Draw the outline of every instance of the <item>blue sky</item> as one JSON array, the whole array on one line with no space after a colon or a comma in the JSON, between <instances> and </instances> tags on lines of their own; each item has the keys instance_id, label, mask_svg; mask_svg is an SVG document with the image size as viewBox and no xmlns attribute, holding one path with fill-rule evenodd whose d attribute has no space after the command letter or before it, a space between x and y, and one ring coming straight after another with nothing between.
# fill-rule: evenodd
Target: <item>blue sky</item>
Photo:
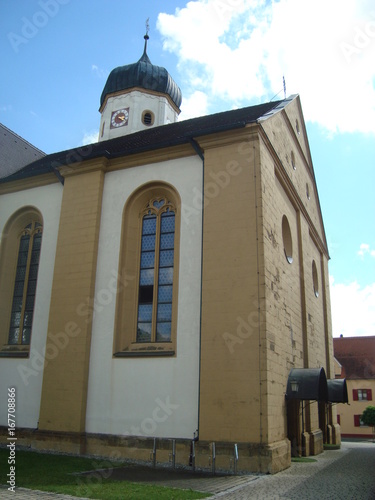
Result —
<instances>
[{"instance_id":1,"label":"blue sky","mask_svg":"<svg viewBox=\"0 0 375 500\"><path fill-rule=\"evenodd\" d=\"M375 8L371 0L278 0L225 0L165 1L143 0L138 3L116 0L3 0L0 4L0 47L3 71L0 81L0 122L45 152L50 153L78 146L95 140L99 127L99 99L109 72L115 67L137 61L142 54L146 19L150 18L150 37L148 55L154 64L166 67L181 88L183 97L181 119L269 101L277 94L278 99L283 97L283 75L286 81L287 95L300 93L308 133L330 254L331 293L334 336L375 335Z\"/></svg>"}]
</instances>

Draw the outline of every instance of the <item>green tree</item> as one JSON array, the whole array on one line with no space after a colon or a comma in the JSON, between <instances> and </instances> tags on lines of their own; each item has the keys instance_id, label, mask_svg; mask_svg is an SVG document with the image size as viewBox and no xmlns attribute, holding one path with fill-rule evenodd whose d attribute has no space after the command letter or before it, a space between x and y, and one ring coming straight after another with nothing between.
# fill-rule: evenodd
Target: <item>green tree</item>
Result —
<instances>
[{"instance_id":1,"label":"green tree","mask_svg":"<svg viewBox=\"0 0 375 500\"><path fill-rule=\"evenodd\" d=\"M372 426L373 430L373 440L375 440L375 406L368 406L364 411L362 415L361 414L361 419L364 424L370 426Z\"/></svg>"}]
</instances>

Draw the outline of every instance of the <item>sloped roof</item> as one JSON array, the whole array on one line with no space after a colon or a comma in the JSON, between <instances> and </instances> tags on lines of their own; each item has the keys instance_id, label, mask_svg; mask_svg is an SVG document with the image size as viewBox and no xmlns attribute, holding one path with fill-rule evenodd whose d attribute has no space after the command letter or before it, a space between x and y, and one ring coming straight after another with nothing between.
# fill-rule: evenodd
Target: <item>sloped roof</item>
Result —
<instances>
[{"instance_id":1,"label":"sloped roof","mask_svg":"<svg viewBox=\"0 0 375 500\"><path fill-rule=\"evenodd\" d=\"M369 336L367 337L341 337L333 339L334 355L342 366L341 378L352 379L375 379L375 336Z\"/></svg>"},{"instance_id":2,"label":"sloped roof","mask_svg":"<svg viewBox=\"0 0 375 500\"><path fill-rule=\"evenodd\" d=\"M66 165L99 157L115 158L157 149L189 143L192 139L197 137L242 127L254 122L278 106L282 101L275 101L262 104L214 114L156 127L117 138L92 144L87 146L64 151L48 155L30 164L7 178L0 179L0 183L8 182L47 173L60 166Z\"/></svg>"},{"instance_id":3,"label":"sloped roof","mask_svg":"<svg viewBox=\"0 0 375 500\"><path fill-rule=\"evenodd\" d=\"M8 176L34 161L45 156L45 153L40 150L2 124L0 122L0 178Z\"/></svg>"}]
</instances>

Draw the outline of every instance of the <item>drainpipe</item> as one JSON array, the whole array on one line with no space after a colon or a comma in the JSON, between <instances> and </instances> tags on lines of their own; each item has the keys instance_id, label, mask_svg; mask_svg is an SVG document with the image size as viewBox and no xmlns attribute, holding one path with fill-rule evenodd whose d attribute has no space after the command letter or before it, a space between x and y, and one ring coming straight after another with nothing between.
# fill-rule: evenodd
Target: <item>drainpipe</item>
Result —
<instances>
[{"instance_id":1,"label":"drainpipe","mask_svg":"<svg viewBox=\"0 0 375 500\"><path fill-rule=\"evenodd\" d=\"M197 429L194 433L193 450L194 448L194 463L195 461L195 441L199 441L199 433L200 411L200 399L201 377L201 344L202 322L202 300L203 278L203 246L204 224L204 185L205 163L204 152L196 140L192 136L190 139L190 143L197 154L202 161L202 216L201 223L202 221L201 240L201 272L200 295L200 306L199 339L199 364L198 387L198 416ZM194 467L195 469L195 462Z\"/></svg>"},{"instance_id":2,"label":"drainpipe","mask_svg":"<svg viewBox=\"0 0 375 500\"><path fill-rule=\"evenodd\" d=\"M234 444L234 475L237 475L237 465L239 457L238 454L238 445L236 444Z\"/></svg>"},{"instance_id":3,"label":"drainpipe","mask_svg":"<svg viewBox=\"0 0 375 500\"><path fill-rule=\"evenodd\" d=\"M260 293L260 275L259 252L259 235L258 212L257 189L256 155L256 150L254 145L253 147L253 154L254 176L254 187L255 209L256 240L256 251L257 273L258 316L258 336L259 358L259 364L258 368L259 374L259 407L260 411L259 418L259 435L260 439L259 460L259 470L261 470L261 450L263 443L263 426L262 422L263 416L262 406L263 402L262 393L262 387L261 370L262 366L261 355L261 316Z\"/></svg>"},{"instance_id":4,"label":"drainpipe","mask_svg":"<svg viewBox=\"0 0 375 500\"><path fill-rule=\"evenodd\" d=\"M156 467L156 438L154 438L153 443L153 449L152 453L153 463L153 467Z\"/></svg>"},{"instance_id":5,"label":"drainpipe","mask_svg":"<svg viewBox=\"0 0 375 500\"><path fill-rule=\"evenodd\" d=\"M216 457L216 446L214 441L212 444L212 474L215 475Z\"/></svg>"}]
</instances>

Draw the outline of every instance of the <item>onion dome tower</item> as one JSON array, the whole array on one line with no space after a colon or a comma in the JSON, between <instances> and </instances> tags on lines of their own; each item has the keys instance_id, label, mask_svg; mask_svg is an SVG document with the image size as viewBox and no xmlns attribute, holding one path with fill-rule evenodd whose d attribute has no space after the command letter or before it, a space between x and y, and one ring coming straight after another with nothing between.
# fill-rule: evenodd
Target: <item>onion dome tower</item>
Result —
<instances>
[{"instance_id":1,"label":"onion dome tower","mask_svg":"<svg viewBox=\"0 0 375 500\"><path fill-rule=\"evenodd\" d=\"M100 99L100 107L101 119L99 135L99 141L115 138L152 127L171 123L176 121L180 112L180 107L182 98L181 91L166 69L152 64L147 54L148 29L145 36L144 52L138 62L113 69L109 75Z\"/></svg>"}]
</instances>

